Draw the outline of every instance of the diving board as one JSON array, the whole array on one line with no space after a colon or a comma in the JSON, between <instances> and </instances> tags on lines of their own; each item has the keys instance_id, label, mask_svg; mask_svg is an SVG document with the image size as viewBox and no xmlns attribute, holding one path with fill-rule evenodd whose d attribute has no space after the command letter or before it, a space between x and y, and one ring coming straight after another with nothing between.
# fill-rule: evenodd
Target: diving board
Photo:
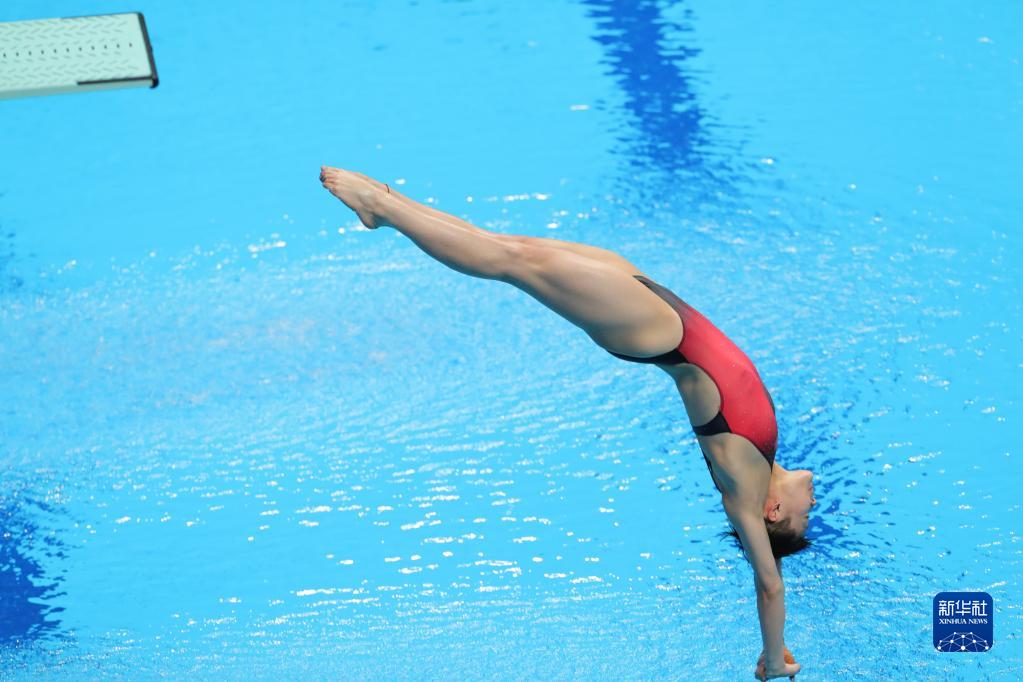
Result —
<instances>
[{"instance_id":1,"label":"diving board","mask_svg":"<svg viewBox=\"0 0 1023 682\"><path fill-rule=\"evenodd\" d=\"M158 79L146 25L142 13L129 13L7 22L0 22L0 99L130 87L157 87Z\"/></svg>"}]
</instances>

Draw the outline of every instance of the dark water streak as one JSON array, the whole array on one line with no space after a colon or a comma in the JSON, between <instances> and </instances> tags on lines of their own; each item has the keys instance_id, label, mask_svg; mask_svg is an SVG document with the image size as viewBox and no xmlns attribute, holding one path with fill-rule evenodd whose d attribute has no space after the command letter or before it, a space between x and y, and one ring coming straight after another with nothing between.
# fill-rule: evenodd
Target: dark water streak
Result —
<instances>
[{"instance_id":1,"label":"dark water streak","mask_svg":"<svg viewBox=\"0 0 1023 682\"><path fill-rule=\"evenodd\" d=\"M60 589L62 577L49 571L44 567L54 565L53 560L66 559L66 549L56 534L52 533L41 520L61 512L58 508L32 496L23 489L16 488L0 498L0 655L7 647L19 647L36 640L62 637L60 620L57 616L64 608L49 604L64 594Z\"/></svg>"},{"instance_id":2,"label":"dark water streak","mask_svg":"<svg viewBox=\"0 0 1023 682\"><path fill-rule=\"evenodd\" d=\"M618 84L624 97L624 129L618 136L627 167L621 179L623 187L672 199L705 200L733 194L737 185L749 175L753 165L742 161L739 153L742 143L738 137L717 134L722 127L697 97L695 83L699 76L693 61L701 52L698 48L679 43L679 36L692 35L691 12L685 9L682 22L671 21L662 14L662 3L651 0L582 0L583 5L600 30L592 38L605 49L603 63ZM679 196L678 183L685 180L683 196Z\"/></svg>"}]
</instances>

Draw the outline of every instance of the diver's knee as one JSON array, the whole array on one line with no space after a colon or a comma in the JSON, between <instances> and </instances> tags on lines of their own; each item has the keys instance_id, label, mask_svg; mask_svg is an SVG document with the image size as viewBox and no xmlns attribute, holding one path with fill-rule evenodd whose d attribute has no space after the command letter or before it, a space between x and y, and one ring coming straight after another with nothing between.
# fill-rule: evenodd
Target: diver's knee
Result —
<instances>
[{"instance_id":1,"label":"diver's knee","mask_svg":"<svg viewBox=\"0 0 1023 682\"><path fill-rule=\"evenodd\" d=\"M543 245L541 239L522 235L503 235L502 240L502 247L503 255L499 268L498 279L512 283L528 281L540 271L551 256L551 251L550 247Z\"/></svg>"}]
</instances>

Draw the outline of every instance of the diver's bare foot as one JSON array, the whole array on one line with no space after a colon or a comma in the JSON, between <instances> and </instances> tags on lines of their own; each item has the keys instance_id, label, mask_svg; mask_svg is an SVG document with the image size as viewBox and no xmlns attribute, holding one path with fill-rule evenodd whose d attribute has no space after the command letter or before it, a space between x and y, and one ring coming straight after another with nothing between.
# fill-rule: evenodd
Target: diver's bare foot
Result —
<instances>
[{"instance_id":1,"label":"diver's bare foot","mask_svg":"<svg viewBox=\"0 0 1023 682\"><path fill-rule=\"evenodd\" d=\"M320 179L324 187L356 213L363 225L372 230L388 224L383 214L389 189L384 184L362 174L328 166L321 166Z\"/></svg>"}]
</instances>

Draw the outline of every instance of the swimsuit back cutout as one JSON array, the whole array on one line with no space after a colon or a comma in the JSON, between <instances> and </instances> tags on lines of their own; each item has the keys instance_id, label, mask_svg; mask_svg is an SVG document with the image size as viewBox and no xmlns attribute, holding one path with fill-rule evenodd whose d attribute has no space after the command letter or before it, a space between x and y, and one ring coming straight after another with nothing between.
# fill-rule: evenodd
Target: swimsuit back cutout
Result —
<instances>
[{"instance_id":1,"label":"swimsuit back cutout","mask_svg":"<svg viewBox=\"0 0 1023 682\"><path fill-rule=\"evenodd\" d=\"M677 348L658 356L642 358L610 352L615 356L629 361L664 364L690 363L707 373L718 389L721 400L719 412L709 423L694 427L695 434L706 435L728 432L745 437L753 443L772 468L777 444L777 429L773 401L752 362L731 340L705 317L668 289L641 275L633 276L669 304L679 314L684 326L683 338Z\"/></svg>"}]
</instances>

